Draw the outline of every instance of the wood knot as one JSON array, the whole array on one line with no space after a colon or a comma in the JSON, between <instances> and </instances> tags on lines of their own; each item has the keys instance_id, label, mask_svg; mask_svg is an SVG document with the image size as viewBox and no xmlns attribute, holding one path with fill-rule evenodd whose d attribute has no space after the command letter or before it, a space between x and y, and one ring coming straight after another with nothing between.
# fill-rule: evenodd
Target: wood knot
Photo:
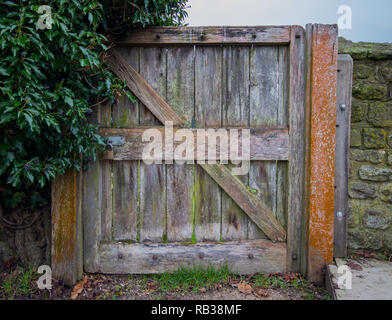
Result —
<instances>
[{"instance_id":1,"label":"wood knot","mask_svg":"<svg viewBox=\"0 0 392 320\"><path fill-rule=\"evenodd\" d=\"M158 41L160 39L160 35L158 34L157 33L155 37Z\"/></svg>"},{"instance_id":2,"label":"wood knot","mask_svg":"<svg viewBox=\"0 0 392 320\"><path fill-rule=\"evenodd\" d=\"M254 257L255 256L251 253L249 253L248 256L249 259L253 259Z\"/></svg>"},{"instance_id":3,"label":"wood knot","mask_svg":"<svg viewBox=\"0 0 392 320\"><path fill-rule=\"evenodd\" d=\"M124 255L120 253L119 255L118 253L118 259L120 260L124 259Z\"/></svg>"},{"instance_id":4,"label":"wood knot","mask_svg":"<svg viewBox=\"0 0 392 320\"><path fill-rule=\"evenodd\" d=\"M158 256L154 254L152 257L153 260L157 260L158 258Z\"/></svg>"},{"instance_id":5,"label":"wood knot","mask_svg":"<svg viewBox=\"0 0 392 320\"><path fill-rule=\"evenodd\" d=\"M203 254L205 253L199 253L199 258L202 259L203 259L205 255Z\"/></svg>"},{"instance_id":6,"label":"wood knot","mask_svg":"<svg viewBox=\"0 0 392 320\"><path fill-rule=\"evenodd\" d=\"M252 38L255 39L257 38L257 35L256 34L252 34Z\"/></svg>"}]
</instances>

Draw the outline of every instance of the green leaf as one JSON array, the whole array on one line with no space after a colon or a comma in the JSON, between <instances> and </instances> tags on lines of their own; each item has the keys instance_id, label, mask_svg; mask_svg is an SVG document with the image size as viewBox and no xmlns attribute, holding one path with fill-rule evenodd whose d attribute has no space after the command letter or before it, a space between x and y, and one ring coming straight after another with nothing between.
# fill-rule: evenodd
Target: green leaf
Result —
<instances>
[{"instance_id":1,"label":"green leaf","mask_svg":"<svg viewBox=\"0 0 392 320\"><path fill-rule=\"evenodd\" d=\"M68 96L66 96L65 95L64 100L68 105L72 107L74 106L74 102L72 98Z\"/></svg>"}]
</instances>

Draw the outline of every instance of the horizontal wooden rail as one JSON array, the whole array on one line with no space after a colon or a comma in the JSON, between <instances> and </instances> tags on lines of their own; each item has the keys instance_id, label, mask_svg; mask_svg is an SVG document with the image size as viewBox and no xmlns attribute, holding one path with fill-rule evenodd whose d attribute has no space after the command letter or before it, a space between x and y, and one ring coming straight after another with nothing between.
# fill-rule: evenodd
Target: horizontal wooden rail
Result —
<instances>
[{"instance_id":1,"label":"horizontal wooden rail","mask_svg":"<svg viewBox=\"0 0 392 320\"><path fill-rule=\"evenodd\" d=\"M101 244L100 262L98 270L87 270L85 271L121 274L140 273L157 273L176 270L181 266L193 267L194 266L205 266L212 265L219 268L227 263L229 269L234 272L241 274L253 274L259 272L269 273L286 271L286 243L273 243L268 240L255 240L253 241L214 243L208 242L193 244L174 243L162 244L157 243L141 244L116 243L112 244Z\"/></svg>"},{"instance_id":2,"label":"horizontal wooden rail","mask_svg":"<svg viewBox=\"0 0 392 320\"><path fill-rule=\"evenodd\" d=\"M100 134L107 137L109 142L114 140L112 152L108 152L104 154L104 158L110 160L138 160L142 159L143 148L150 142L142 142L142 136L146 129L154 129L159 131L162 136L162 141L165 141L165 127L139 127L134 129L112 128L100 128ZM288 160L289 146L289 136L287 128L277 127L268 127L264 128L250 128L250 160ZM196 141L197 133L197 129L188 129L193 133L194 141L194 156L184 160L195 160L197 152L197 145ZM213 131L205 131L207 139L218 136L216 129ZM241 134L241 128L232 128L238 129L239 135L239 150L241 150L242 143ZM219 141L217 141L216 156L218 160L220 155ZM174 143L174 148L184 142L182 141ZM227 130L227 137L230 137L229 128L218 130ZM179 128L174 128L174 137L178 130L183 130ZM205 159L208 160L207 145L206 147ZM231 160L236 160L238 159L230 157ZM230 139L228 144L230 147Z\"/></svg>"},{"instance_id":3,"label":"horizontal wooden rail","mask_svg":"<svg viewBox=\"0 0 392 320\"><path fill-rule=\"evenodd\" d=\"M131 29L129 34L126 38L114 40L117 45L147 45L188 44L206 44L210 45L223 44L233 44L237 45L254 44L288 44L290 41L290 26L257 26L255 27L150 27L143 29Z\"/></svg>"}]
</instances>

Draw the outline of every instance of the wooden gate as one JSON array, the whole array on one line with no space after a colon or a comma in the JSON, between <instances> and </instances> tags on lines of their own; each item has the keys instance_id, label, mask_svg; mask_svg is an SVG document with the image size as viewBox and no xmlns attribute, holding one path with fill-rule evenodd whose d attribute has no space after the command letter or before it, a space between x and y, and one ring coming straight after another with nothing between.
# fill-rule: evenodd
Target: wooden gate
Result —
<instances>
[{"instance_id":1,"label":"wooden gate","mask_svg":"<svg viewBox=\"0 0 392 320\"><path fill-rule=\"evenodd\" d=\"M322 265L332 259L333 245L333 202L337 52L337 26L308 25L306 30L298 26L268 27L158 27L132 31L129 37L117 43L107 60L113 71L123 80L139 100L134 104L124 97L114 106L102 105L97 108L93 121L99 124L101 134L107 137L108 148L99 161L88 163L88 170L80 174L73 172L57 179L53 189L53 251L52 264L63 279L72 271L71 282L75 281L83 266L86 272L121 273L154 273L177 269L181 265L228 265L232 271L241 273L301 271L313 276L322 269ZM168 163L148 165L141 160L142 132L151 127L162 131L164 121L173 121L176 130L181 127L190 128L195 132L197 128L251 128L251 162L249 174L236 177L228 170L235 165L193 163L189 164ZM72 190L74 197L70 204L59 203L61 195ZM65 223L64 212L71 209L71 221Z\"/></svg>"}]
</instances>

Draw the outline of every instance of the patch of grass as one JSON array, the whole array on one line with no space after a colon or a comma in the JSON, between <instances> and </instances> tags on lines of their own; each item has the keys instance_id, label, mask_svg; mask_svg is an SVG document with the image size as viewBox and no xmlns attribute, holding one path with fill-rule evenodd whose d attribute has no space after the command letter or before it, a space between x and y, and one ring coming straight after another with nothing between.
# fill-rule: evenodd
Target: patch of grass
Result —
<instances>
[{"instance_id":1,"label":"patch of grass","mask_svg":"<svg viewBox=\"0 0 392 320\"><path fill-rule=\"evenodd\" d=\"M216 270L213 266L208 266L207 268L199 267L187 268L181 267L176 271L172 273L166 272L162 274L152 276L159 290L164 291L172 291L180 289L191 290L194 292L198 292L201 288L205 288L207 290L213 288L217 284L227 284L229 280L229 277L233 275L226 265Z\"/></svg>"},{"instance_id":2,"label":"patch of grass","mask_svg":"<svg viewBox=\"0 0 392 320\"><path fill-rule=\"evenodd\" d=\"M277 288L285 289L287 288L287 284L283 279L276 275L257 274L255 277L255 285L258 287L265 289L272 287Z\"/></svg>"},{"instance_id":3,"label":"patch of grass","mask_svg":"<svg viewBox=\"0 0 392 320\"><path fill-rule=\"evenodd\" d=\"M31 267L27 267L17 266L15 270L14 270L8 275L0 283L0 298L5 299L9 299L11 300L18 296L27 296L33 293L37 289L36 284L32 282L38 280L38 275L35 270Z\"/></svg>"},{"instance_id":4,"label":"patch of grass","mask_svg":"<svg viewBox=\"0 0 392 320\"><path fill-rule=\"evenodd\" d=\"M316 300L316 299L313 293L311 292L304 292L302 296L307 300Z\"/></svg>"}]
</instances>

